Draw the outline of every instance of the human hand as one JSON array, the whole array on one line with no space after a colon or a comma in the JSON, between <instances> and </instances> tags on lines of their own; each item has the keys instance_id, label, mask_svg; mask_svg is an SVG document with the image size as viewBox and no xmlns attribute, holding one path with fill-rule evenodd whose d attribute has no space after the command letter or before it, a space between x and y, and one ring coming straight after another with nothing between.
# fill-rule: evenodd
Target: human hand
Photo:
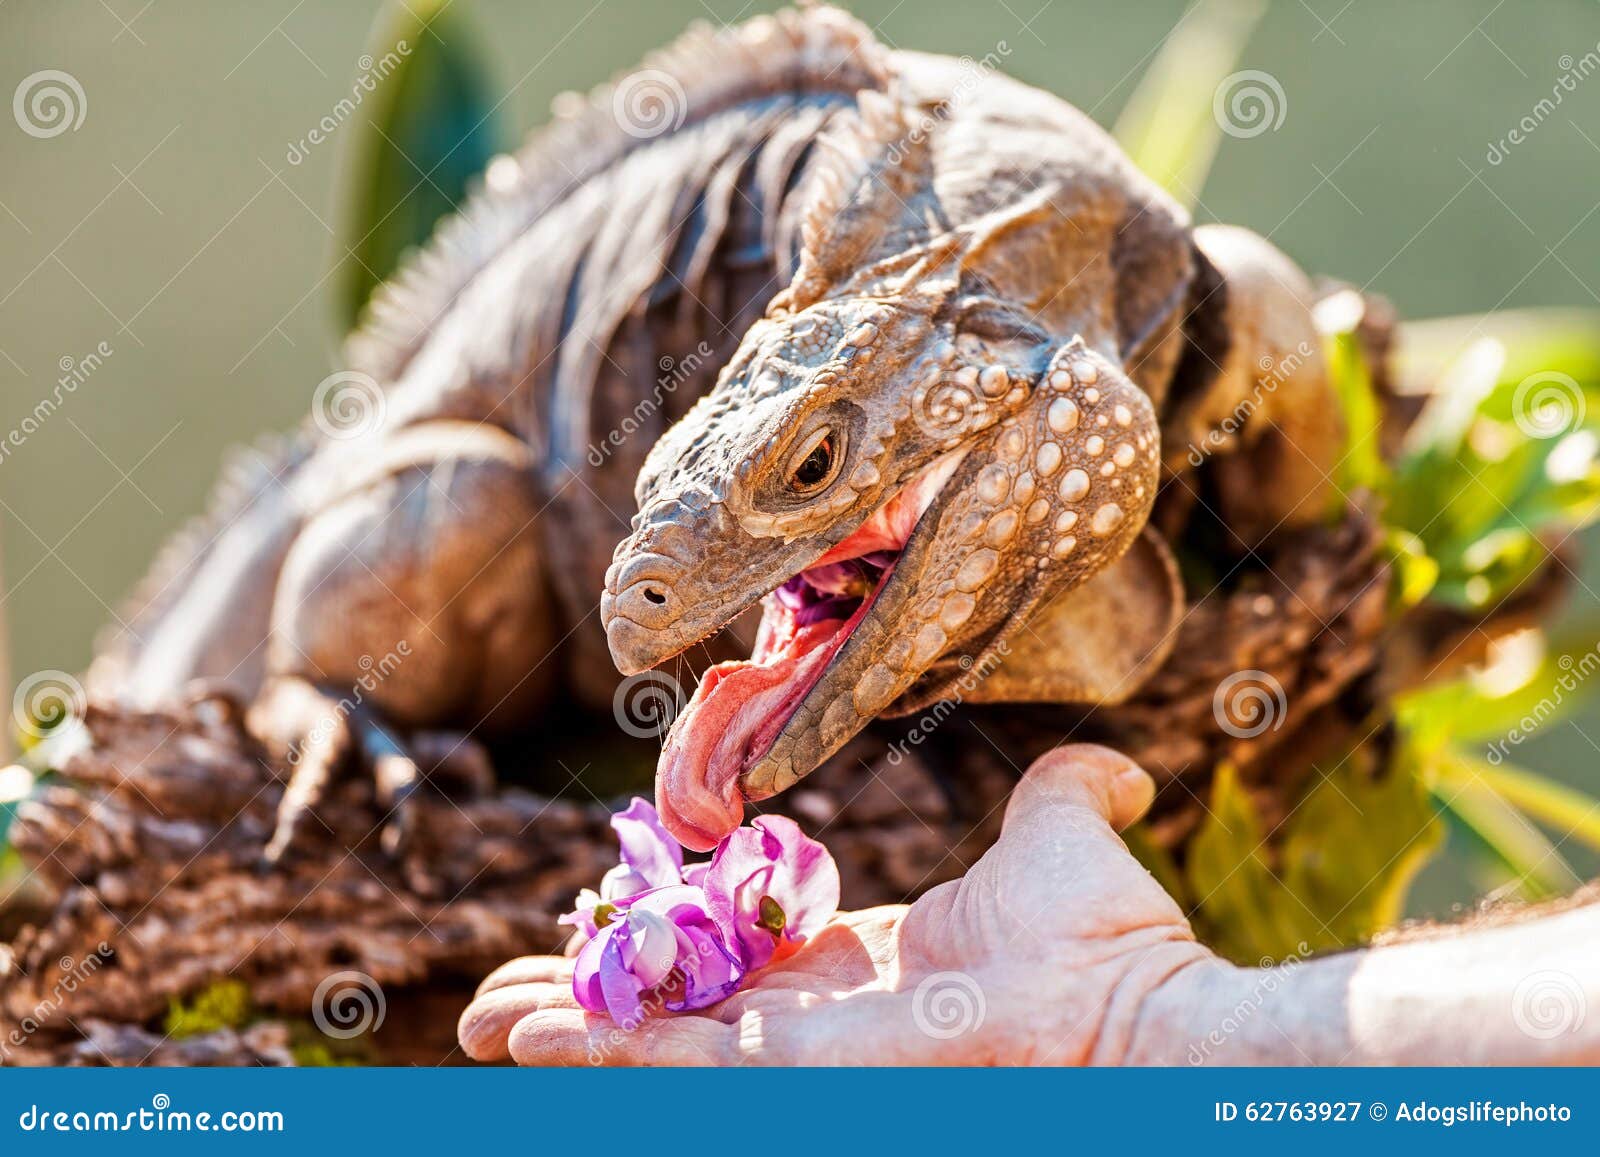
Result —
<instances>
[{"instance_id":1,"label":"human hand","mask_svg":"<svg viewBox=\"0 0 1600 1157\"><path fill-rule=\"evenodd\" d=\"M693 1013L656 1015L629 1029L579 1008L571 993L571 959L547 956L513 960L487 978L459 1023L461 1045L473 1059L536 1065L586 1064L719 1065L1115 1063L1130 1056L1146 997L1184 967L1212 955L1196 943L1180 908L1128 852L1115 833L1141 816L1154 796L1151 778L1127 758L1103 748L1080 745L1049 752L1029 769L1009 800L1002 837L962 879L938 886L914 903L841 914L793 956L767 967L744 989L718 1005Z\"/></svg>"}]
</instances>

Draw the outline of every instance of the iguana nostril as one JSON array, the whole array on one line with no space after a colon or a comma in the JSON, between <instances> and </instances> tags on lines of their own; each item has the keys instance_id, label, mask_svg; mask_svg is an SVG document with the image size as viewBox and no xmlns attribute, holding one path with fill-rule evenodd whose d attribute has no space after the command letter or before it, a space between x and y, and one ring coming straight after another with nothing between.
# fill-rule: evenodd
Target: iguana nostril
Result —
<instances>
[{"instance_id":1,"label":"iguana nostril","mask_svg":"<svg viewBox=\"0 0 1600 1157\"><path fill-rule=\"evenodd\" d=\"M664 605L667 600L666 594L658 589L653 587L647 587L643 589L643 595L646 600L656 605Z\"/></svg>"}]
</instances>

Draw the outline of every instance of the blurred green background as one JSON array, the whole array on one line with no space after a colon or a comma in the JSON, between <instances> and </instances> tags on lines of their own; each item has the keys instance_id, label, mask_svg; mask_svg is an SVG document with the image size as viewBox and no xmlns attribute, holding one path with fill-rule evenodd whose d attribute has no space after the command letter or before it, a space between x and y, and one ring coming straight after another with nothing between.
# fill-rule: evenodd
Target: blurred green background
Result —
<instances>
[{"instance_id":1,"label":"blurred green background","mask_svg":"<svg viewBox=\"0 0 1600 1157\"><path fill-rule=\"evenodd\" d=\"M19 425L64 373L100 348L103 361L38 431L0 457L0 525L12 679L46 668L82 669L94 637L169 531L200 510L224 447L297 423L336 352L338 302L351 270L339 239L356 122L342 123L325 143L303 147L308 131L350 93L378 6L366 1L11 0L0 6L0 96L43 68L68 71L84 88L84 120L76 130L41 139L0 118L0 436ZM1600 9L1585 0L1438 2L1284 0L1270 5L1236 66L1270 72L1285 92L1283 124L1251 138L1224 137L1195 212L1200 219L1239 222L1267 234L1307 268L1387 296L1406 318L1544 305L1600 305L1600 75L1580 76L1551 111L1536 107L1600 45ZM1187 6L1179 2L864 0L849 6L892 45L982 58L1003 44L1006 71L1070 99L1109 127ZM713 0L456 0L448 35L474 38L502 148L545 120L552 97L626 68L695 19L737 20L774 5ZM1600 708L1543 728L1515 753L1519 762L1594 792L1600 784ZM1492 883L1460 849L1429 867L1412 898L1413 910L1438 912ZM1600 574L1593 549L1567 615L1594 613ZM1600 871L1594 857L1566 839L1558 844L1582 877ZM1520 145L1503 142L1525 116L1539 121Z\"/></svg>"}]
</instances>

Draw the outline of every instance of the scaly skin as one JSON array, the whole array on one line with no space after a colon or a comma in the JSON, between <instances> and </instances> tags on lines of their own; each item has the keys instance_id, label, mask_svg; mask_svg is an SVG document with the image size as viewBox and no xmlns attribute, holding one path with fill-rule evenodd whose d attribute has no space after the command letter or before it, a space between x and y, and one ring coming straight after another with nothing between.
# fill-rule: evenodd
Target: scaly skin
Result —
<instances>
[{"instance_id":1,"label":"scaly skin","mask_svg":"<svg viewBox=\"0 0 1600 1157\"><path fill-rule=\"evenodd\" d=\"M272 850L286 851L342 761L364 758L397 806L423 776L409 750L421 732L444 732L462 777L482 779L469 736L539 728L552 689L603 711L617 683L603 652L633 673L685 650L848 536L935 461L952 469L867 616L740 787L751 798L778 792L808 772L874 715L939 699L973 660L989 676L964 699L1109 703L1128 696L1164 655L1182 599L1168 553L1146 523L1162 479L1186 471L1182 447L1210 435L1263 382L1263 362L1314 338L1304 278L1266 243L1240 232L1199 230L1085 118L1058 100L968 62L885 49L844 13L819 7L688 36L646 65L676 77L688 98L681 125L655 137L618 124L609 90L519 153L510 185L481 194L377 300L348 357L384 400L358 438L328 438L310 427L290 450L244 469L212 517L167 555L91 671L92 692L149 701L177 695L195 679L225 680L257 701L252 725L299 757ZM1323 476L1340 443L1319 355L1273 386L1244 429L1206 443L1227 460L1222 512L1250 538L1324 510ZM827 479L796 493L793 459L826 427L840 442Z\"/></svg>"},{"instance_id":2,"label":"scaly skin","mask_svg":"<svg viewBox=\"0 0 1600 1157\"><path fill-rule=\"evenodd\" d=\"M1208 389L1248 393L1262 342L1209 359L1184 329L1199 254L1181 213L1071 110L996 76L983 79L958 104L934 104L951 79L944 63L906 56L886 96L864 94L811 198L797 278L748 333L712 391L654 448L639 477L636 528L617 550L601 605L613 658L624 673L640 672L682 652L836 546L916 479L958 459L863 618L765 751L751 747L736 783L742 798L756 801L791 787L879 713L905 711L948 695L965 669L993 670L1031 619L1052 620L1071 599L1078 623L1097 622L1099 678L1084 668L1070 637L1028 656L1033 668L980 684L967 698L1120 702L1167 651L1183 600L1166 549L1146 526L1161 480L1163 433L1158 411L1187 346ZM1301 276L1284 260L1285 274L1251 282L1275 313L1254 337L1315 339ZM1277 493L1283 503L1256 514L1260 531L1318 513L1332 439L1307 439L1308 472ZM1293 383L1291 414L1330 413L1319 353L1313 345ZM675 835L691 845L708 845L739 811L731 798L713 827L663 811ZM1234 283L1271 249L1226 233ZM1198 419L1192 383L1172 412L1203 431L1230 414L1225 402ZM807 477L799 468L819 443L833 450L826 478ZM681 791L669 754L659 789L665 806ZM1240 356L1251 357L1252 374L1227 372ZM1117 568L1137 540L1144 558Z\"/></svg>"}]
</instances>

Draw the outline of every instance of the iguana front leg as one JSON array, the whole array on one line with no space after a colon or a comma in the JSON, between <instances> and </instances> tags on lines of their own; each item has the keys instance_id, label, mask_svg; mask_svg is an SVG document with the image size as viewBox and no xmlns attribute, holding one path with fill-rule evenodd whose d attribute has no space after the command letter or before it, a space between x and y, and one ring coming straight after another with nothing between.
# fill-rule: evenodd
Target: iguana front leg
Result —
<instances>
[{"instance_id":1,"label":"iguana front leg","mask_svg":"<svg viewBox=\"0 0 1600 1157\"><path fill-rule=\"evenodd\" d=\"M268 650L268 691L252 711L252 727L286 747L293 770L269 852L275 858L293 847L342 765L356 760L374 774L379 802L396 818L388 842L404 831L405 802L439 763L419 758L417 735L446 727L467 727L446 749L448 767L486 765L470 732L528 718L552 681L554 634L536 542L537 505L526 444L491 426L439 421L395 432L361 454L361 466L343 473L345 486L302 530L285 561L275 598Z\"/></svg>"}]
</instances>

